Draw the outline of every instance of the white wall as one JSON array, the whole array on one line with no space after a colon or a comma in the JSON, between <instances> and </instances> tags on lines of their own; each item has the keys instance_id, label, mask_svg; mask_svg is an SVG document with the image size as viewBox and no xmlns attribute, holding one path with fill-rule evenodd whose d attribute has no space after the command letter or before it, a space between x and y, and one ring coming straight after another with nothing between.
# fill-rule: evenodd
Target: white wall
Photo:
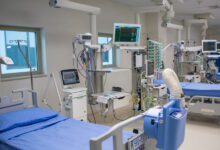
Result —
<instances>
[{"instance_id":1,"label":"white wall","mask_svg":"<svg viewBox=\"0 0 220 150\"><path fill-rule=\"evenodd\" d=\"M163 59L165 67L166 68L174 68L174 62L173 64L174 56L174 48L170 47L163 54ZM200 46L201 44L202 37L201 36L201 27L192 26L191 31L191 40L196 42L195 46ZM164 46L168 45L169 43L173 43L178 42L178 31L176 30L170 29L166 29L167 34L166 37L166 42L165 44L163 43ZM186 41L186 28L184 27L181 33L181 40ZM179 21L175 21L174 19L173 23L181 25L183 25L183 23Z\"/></svg>"},{"instance_id":2,"label":"white wall","mask_svg":"<svg viewBox=\"0 0 220 150\"><path fill-rule=\"evenodd\" d=\"M50 8L48 4L48 0L1 0L0 11L0 24L8 25L12 25L42 27L45 29L46 46L47 63L48 73L54 73L59 86L59 90L62 91L62 86L60 81L59 70L72 68L72 40L74 36L78 33L84 33L90 31L89 24L89 16L84 13L76 11L61 9ZM106 0L78 0L78 2L89 4L102 8L102 12L97 18L98 32L112 33L113 29L113 23L117 22L128 23L134 23L134 14L129 7L113 2ZM13 89L24 88L30 88L30 82L27 78L22 80L17 80L0 82L0 96L8 95ZM109 75L108 78L106 87L111 87L111 85L115 85L115 81L117 83L127 90L131 89L131 72L123 73L122 74L118 73L117 75ZM41 99L48 79L47 77L34 78L34 89L39 93L39 99ZM47 99L50 104L58 111L57 96L55 92L55 89L52 83L48 93ZM80 76L81 80L81 86L84 86L84 81ZM122 54L121 59L126 62L127 61ZM114 80L112 79L117 79L112 83L108 81ZM40 103L41 108L46 106Z\"/></svg>"},{"instance_id":3,"label":"white wall","mask_svg":"<svg viewBox=\"0 0 220 150\"><path fill-rule=\"evenodd\" d=\"M147 43L147 37L150 37L151 40L157 40L158 42L159 38L159 34L158 31L159 33L158 27L159 21L158 16L159 18L159 13L145 13L140 15L140 20L142 27L142 31L141 38L142 36L141 43L142 45L146 45Z\"/></svg>"},{"instance_id":4,"label":"white wall","mask_svg":"<svg viewBox=\"0 0 220 150\"><path fill-rule=\"evenodd\" d=\"M220 27L212 27L214 28L209 28L207 31L207 39L217 39L215 40L220 41Z\"/></svg>"}]
</instances>

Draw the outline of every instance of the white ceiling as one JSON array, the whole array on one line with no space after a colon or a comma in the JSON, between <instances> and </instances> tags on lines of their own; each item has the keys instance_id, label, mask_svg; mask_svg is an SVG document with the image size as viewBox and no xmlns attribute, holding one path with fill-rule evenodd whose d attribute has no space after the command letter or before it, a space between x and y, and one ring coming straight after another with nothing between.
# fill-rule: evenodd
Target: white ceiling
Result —
<instances>
[{"instance_id":1,"label":"white ceiling","mask_svg":"<svg viewBox=\"0 0 220 150\"><path fill-rule=\"evenodd\" d=\"M182 0L185 2L181 3L174 3L174 9L176 13L176 19L183 20L181 19L188 18L192 18L193 14L206 13L212 13L215 18L214 20L210 19L208 22L210 27L211 26L215 26L220 25L220 0ZM118 2L134 7L140 7L153 5L152 0L111 0L114 1ZM218 7L219 5L219 8L215 8ZM198 3L201 2L200 4ZM214 6L214 10L213 8Z\"/></svg>"}]
</instances>

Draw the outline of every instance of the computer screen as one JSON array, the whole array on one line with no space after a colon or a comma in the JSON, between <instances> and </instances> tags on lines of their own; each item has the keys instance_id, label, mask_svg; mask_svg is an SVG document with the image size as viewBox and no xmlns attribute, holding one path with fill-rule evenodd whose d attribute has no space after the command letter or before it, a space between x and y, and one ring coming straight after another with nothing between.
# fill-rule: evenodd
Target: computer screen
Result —
<instances>
[{"instance_id":1,"label":"computer screen","mask_svg":"<svg viewBox=\"0 0 220 150\"><path fill-rule=\"evenodd\" d=\"M63 85L67 85L80 83L80 82L77 70L75 69L71 69L67 70L62 70L61 73L63 84Z\"/></svg>"},{"instance_id":2,"label":"computer screen","mask_svg":"<svg viewBox=\"0 0 220 150\"><path fill-rule=\"evenodd\" d=\"M113 40L114 44L138 44L140 40L140 35L141 25L137 24L114 24L114 31Z\"/></svg>"},{"instance_id":3,"label":"computer screen","mask_svg":"<svg viewBox=\"0 0 220 150\"><path fill-rule=\"evenodd\" d=\"M215 40L203 40L202 43L202 52L205 53L217 52L217 41Z\"/></svg>"},{"instance_id":4,"label":"computer screen","mask_svg":"<svg viewBox=\"0 0 220 150\"><path fill-rule=\"evenodd\" d=\"M220 42L217 42L217 50L220 51Z\"/></svg>"}]
</instances>

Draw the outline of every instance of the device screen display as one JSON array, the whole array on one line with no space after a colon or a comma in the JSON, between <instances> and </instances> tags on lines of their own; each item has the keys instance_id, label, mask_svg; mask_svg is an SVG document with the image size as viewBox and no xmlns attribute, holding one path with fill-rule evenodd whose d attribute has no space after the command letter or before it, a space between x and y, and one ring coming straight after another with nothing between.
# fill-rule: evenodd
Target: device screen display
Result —
<instances>
[{"instance_id":1,"label":"device screen display","mask_svg":"<svg viewBox=\"0 0 220 150\"><path fill-rule=\"evenodd\" d=\"M81 37L83 38L81 39L86 40L91 40L91 36L87 36L85 35Z\"/></svg>"},{"instance_id":2,"label":"device screen display","mask_svg":"<svg viewBox=\"0 0 220 150\"><path fill-rule=\"evenodd\" d=\"M217 50L220 50L220 42L218 43L217 44Z\"/></svg>"},{"instance_id":3,"label":"device screen display","mask_svg":"<svg viewBox=\"0 0 220 150\"><path fill-rule=\"evenodd\" d=\"M73 69L74 70L67 70L61 71L61 73L64 86L65 85L73 84L80 83L80 82L77 70Z\"/></svg>"},{"instance_id":4,"label":"device screen display","mask_svg":"<svg viewBox=\"0 0 220 150\"><path fill-rule=\"evenodd\" d=\"M203 42L203 52L216 52L217 48L216 46L216 42L212 41L207 41Z\"/></svg>"},{"instance_id":5,"label":"device screen display","mask_svg":"<svg viewBox=\"0 0 220 150\"><path fill-rule=\"evenodd\" d=\"M133 27L118 25L116 25L115 28L115 37L114 41L115 43L120 42L128 42L135 43L139 42L140 27Z\"/></svg>"}]
</instances>

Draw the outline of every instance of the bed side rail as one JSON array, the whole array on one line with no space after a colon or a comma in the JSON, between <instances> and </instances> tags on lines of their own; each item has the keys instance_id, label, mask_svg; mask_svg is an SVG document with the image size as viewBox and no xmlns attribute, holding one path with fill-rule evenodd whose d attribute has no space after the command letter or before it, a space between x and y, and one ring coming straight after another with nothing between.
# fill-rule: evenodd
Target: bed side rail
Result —
<instances>
[{"instance_id":1,"label":"bed side rail","mask_svg":"<svg viewBox=\"0 0 220 150\"><path fill-rule=\"evenodd\" d=\"M214 103L215 105L214 100L220 100L220 97L216 97L202 96L191 96L193 97L187 96L188 99L189 97L189 99L186 104L186 106L190 109L191 106L190 105L194 99L201 99L201 102L199 101L196 102L199 103L204 103L204 99L211 99L211 103L209 103L214 105Z\"/></svg>"},{"instance_id":2,"label":"bed side rail","mask_svg":"<svg viewBox=\"0 0 220 150\"><path fill-rule=\"evenodd\" d=\"M38 107L37 94L37 92L29 89L19 89L17 90L13 90L12 93L21 93L22 95L22 99L26 102L28 103L28 93L31 93L32 95L33 106L36 107Z\"/></svg>"},{"instance_id":3,"label":"bed side rail","mask_svg":"<svg viewBox=\"0 0 220 150\"><path fill-rule=\"evenodd\" d=\"M199 96L194 96L190 98L189 99L187 103L188 112L191 113L201 114L206 116L219 117L220 115L220 97L215 97ZM197 101L193 102L193 100L196 100L194 99L198 99Z\"/></svg>"},{"instance_id":4,"label":"bed side rail","mask_svg":"<svg viewBox=\"0 0 220 150\"><path fill-rule=\"evenodd\" d=\"M100 136L99 137L90 139L90 150L102 150L102 142L111 137L113 137L113 140L114 150L125 150L125 145L123 143L123 136L122 134L123 128L135 122L144 118L145 114L141 114L139 115L131 118L117 124L107 131L107 132Z\"/></svg>"},{"instance_id":5,"label":"bed side rail","mask_svg":"<svg viewBox=\"0 0 220 150\"><path fill-rule=\"evenodd\" d=\"M3 113L16 110L24 108L27 108L28 106L28 93L31 93L32 95L33 105L36 107L38 107L37 98L37 93L34 91L27 89L19 89L17 90L13 90L11 94L8 96L0 97L0 113ZM13 101L13 94L15 93L21 93L21 98L15 99Z\"/></svg>"}]
</instances>

